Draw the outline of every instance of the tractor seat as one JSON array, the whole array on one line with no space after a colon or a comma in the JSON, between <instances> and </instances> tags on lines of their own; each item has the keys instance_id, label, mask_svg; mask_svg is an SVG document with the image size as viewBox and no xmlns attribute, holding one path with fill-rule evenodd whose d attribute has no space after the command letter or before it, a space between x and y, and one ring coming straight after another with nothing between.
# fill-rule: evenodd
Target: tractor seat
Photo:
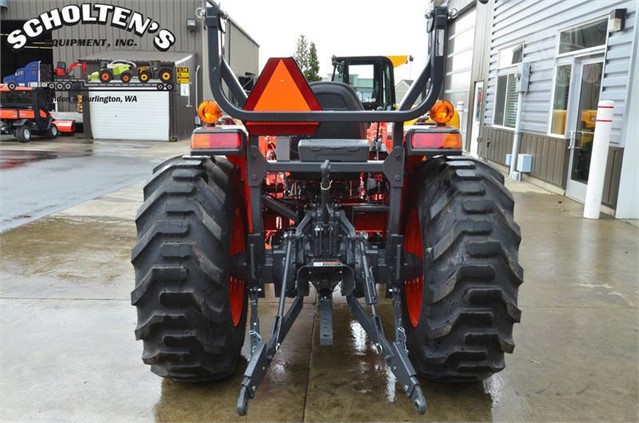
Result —
<instances>
[{"instance_id":1,"label":"tractor seat","mask_svg":"<svg viewBox=\"0 0 639 423\"><path fill-rule=\"evenodd\" d=\"M352 87L344 83L328 81L310 82L310 86L314 94L323 110L340 111L364 111L364 107ZM367 124L360 122L325 122L320 124L316 132L310 137L316 139L366 139Z\"/></svg>"},{"instance_id":2,"label":"tractor seat","mask_svg":"<svg viewBox=\"0 0 639 423\"><path fill-rule=\"evenodd\" d=\"M327 159L338 161L366 161L368 157L369 147L366 137L368 124L361 122L322 122L315 133L303 138L291 137L291 158L306 161L323 161ZM323 110L338 111L361 111L365 110L354 89L345 83L327 81L311 82L310 87ZM354 180L359 177L359 172L330 175L335 179ZM318 175L314 173L296 172L292 177L302 179L316 179Z\"/></svg>"}]
</instances>

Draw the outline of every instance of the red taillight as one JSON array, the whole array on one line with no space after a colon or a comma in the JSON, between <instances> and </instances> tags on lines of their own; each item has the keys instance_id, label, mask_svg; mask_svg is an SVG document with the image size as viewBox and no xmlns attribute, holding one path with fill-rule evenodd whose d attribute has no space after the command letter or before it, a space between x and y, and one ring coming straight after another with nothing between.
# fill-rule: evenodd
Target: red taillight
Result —
<instances>
[{"instance_id":1,"label":"red taillight","mask_svg":"<svg viewBox=\"0 0 639 423\"><path fill-rule=\"evenodd\" d=\"M459 133L423 133L417 132L412 134L410 142L413 149L461 149L461 137Z\"/></svg>"},{"instance_id":2,"label":"red taillight","mask_svg":"<svg viewBox=\"0 0 639 423\"><path fill-rule=\"evenodd\" d=\"M462 146L462 141L460 133L457 129L448 127L430 127L428 128L414 127L406 131L405 138L406 145L409 155L422 155L434 150L445 150L461 152Z\"/></svg>"},{"instance_id":3,"label":"red taillight","mask_svg":"<svg viewBox=\"0 0 639 423\"><path fill-rule=\"evenodd\" d=\"M231 152L239 152L242 148L245 137L245 133L240 129L223 129L225 130L202 128L198 128L193 133L191 139L191 149L196 150L210 150L214 151L219 150Z\"/></svg>"}]
</instances>

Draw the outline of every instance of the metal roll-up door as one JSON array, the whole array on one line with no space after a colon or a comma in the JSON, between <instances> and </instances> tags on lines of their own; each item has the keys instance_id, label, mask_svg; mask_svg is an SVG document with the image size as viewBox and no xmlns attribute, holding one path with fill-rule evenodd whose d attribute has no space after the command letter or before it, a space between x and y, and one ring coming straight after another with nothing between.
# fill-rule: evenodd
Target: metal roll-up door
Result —
<instances>
[{"instance_id":1,"label":"metal roll-up door","mask_svg":"<svg viewBox=\"0 0 639 423\"><path fill-rule=\"evenodd\" d=\"M152 140L169 141L169 92L156 90L141 91L125 90L109 91L90 91L88 95L90 103L90 116L93 139L136 140Z\"/></svg>"}]
</instances>

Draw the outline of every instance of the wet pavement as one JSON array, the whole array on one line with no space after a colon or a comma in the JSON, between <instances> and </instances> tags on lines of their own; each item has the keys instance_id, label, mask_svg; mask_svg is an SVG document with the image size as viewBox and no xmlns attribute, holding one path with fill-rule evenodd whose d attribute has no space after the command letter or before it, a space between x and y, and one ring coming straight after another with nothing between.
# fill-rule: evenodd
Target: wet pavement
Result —
<instances>
[{"instance_id":1,"label":"wet pavement","mask_svg":"<svg viewBox=\"0 0 639 423\"><path fill-rule=\"evenodd\" d=\"M446 385L422 381L430 407L425 416L417 415L342 300L336 298L334 317L334 346L319 346L319 329L312 298L308 299L298 321L287 337L249 409L248 417L237 417L235 405L245 362L231 379L217 384L182 384L155 377L141 361L142 344L133 338L137 315L129 300L135 274L128 260L135 240L134 214L142 198L142 182L131 181L123 190L114 186L104 195L0 234L0 421L49 421L127 421L199 422L222 421L638 421L639 291L639 228L607 217L597 221L581 219L581 205L523 183L509 183L516 198L516 219L522 228L521 263L525 270L525 283L520 287L519 306L523 310L522 321L514 330L515 352L506 358L507 368L481 384ZM133 146L104 144L100 148L117 156L119 147L143 158L138 163L147 176L158 159L180 153L185 145L155 145L138 151ZM276 307L271 295L262 302L260 318L266 334ZM391 325L391 305L384 300L379 309L386 324Z\"/></svg>"},{"instance_id":2,"label":"wet pavement","mask_svg":"<svg viewBox=\"0 0 639 423\"><path fill-rule=\"evenodd\" d=\"M20 144L10 136L5 135L0 138L0 170L3 174L0 178L0 195L3 200L0 209L0 232L7 230L127 186L135 182L143 181L148 175L148 168L160 162L160 159L139 154L139 150L153 150L153 143L132 144L112 142L86 143L83 138L67 137L60 137L54 140L37 139L27 144Z\"/></svg>"}]
</instances>

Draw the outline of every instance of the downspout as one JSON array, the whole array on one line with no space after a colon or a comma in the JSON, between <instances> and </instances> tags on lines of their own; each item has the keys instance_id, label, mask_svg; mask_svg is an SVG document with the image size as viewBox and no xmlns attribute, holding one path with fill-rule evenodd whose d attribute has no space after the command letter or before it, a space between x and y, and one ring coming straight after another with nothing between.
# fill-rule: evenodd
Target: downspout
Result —
<instances>
[{"instance_id":1,"label":"downspout","mask_svg":"<svg viewBox=\"0 0 639 423\"><path fill-rule=\"evenodd\" d=\"M517 110L515 127L514 131L513 146L511 154L511 157L509 173L510 178L516 180L520 180L520 174L516 170L516 166L519 152L521 135L521 125L523 104L524 92L519 92L518 95Z\"/></svg>"},{"instance_id":2,"label":"downspout","mask_svg":"<svg viewBox=\"0 0 639 423\"><path fill-rule=\"evenodd\" d=\"M194 79L195 85L195 103L196 111L198 106L199 108L198 87L199 89L198 81L198 77L201 66L199 64L196 66L195 75L195 81ZM195 117L195 121L196 125L199 125L200 123L198 114L196 113Z\"/></svg>"},{"instance_id":3,"label":"downspout","mask_svg":"<svg viewBox=\"0 0 639 423\"><path fill-rule=\"evenodd\" d=\"M520 180L520 173L516 171L516 167L519 153L521 136L521 125L523 110L523 101L525 94L528 90L530 71L530 63L521 63L516 74L516 89L518 93L518 97L517 110L511 158L509 173L509 178L516 180Z\"/></svg>"}]
</instances>

